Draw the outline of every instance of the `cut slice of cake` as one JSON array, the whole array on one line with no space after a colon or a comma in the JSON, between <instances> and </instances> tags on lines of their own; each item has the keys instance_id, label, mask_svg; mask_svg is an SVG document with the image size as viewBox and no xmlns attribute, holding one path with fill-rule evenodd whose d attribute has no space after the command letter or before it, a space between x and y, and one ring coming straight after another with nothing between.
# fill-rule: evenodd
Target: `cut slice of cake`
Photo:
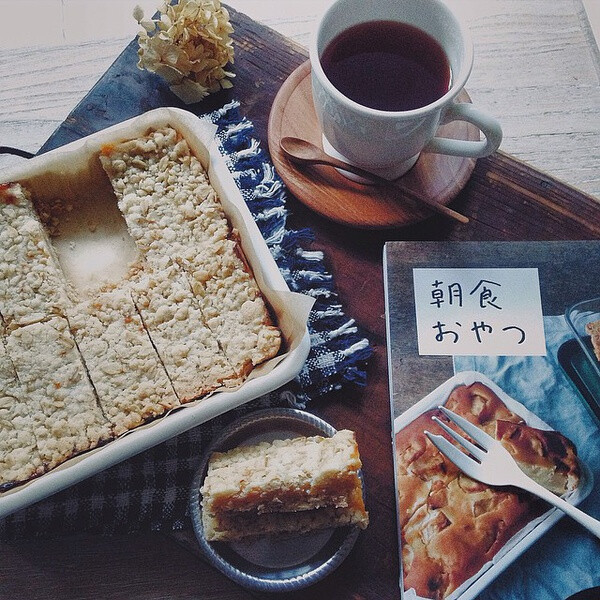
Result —
<instances>
[{"instance_id":1,"label":"cut slice of cake","mask_svg":"<svg viewBox=\"0 0 600 600\"><path fill-rule=\"evenodd\" d=\"M119 207L126 221L129 232L149 263L163 262L166 257L172 258L181 257L193 258L203 245L211 246L215 241L227 238L230 228L222 206L203 166L191 152L187 142L173 129L169 127L153 131L147 135L103 148L100 157L101 164L108 176L117 197Z\"/></svg>"},{"instance_id":2,"label":"cut slice of cake","mask_svg":"<svg viewBox=\"0 0 600 600\"><path fill-rule=\"evenodd\" d=\"M262 535L300 532L345 525L356 525L364 529L368 524L368 515L365 509L359 472L362 466L354 433L343 429L330 438L317 436L280 440L238 447L224 453L216 452L211 456L202 489L202 515L205 538L209 541L227 541Z\"/></svg>"},{"instance_id":3,"label":"cut slice of cake","mask_svg":"<svg viewBox=\"0 0 600 600\"><path fill-rule=\"evenodd\" d=\"M148 268L141 272L138 279L132 282L132 297L143 323L172 383L180 402L186 402L210 393L224 386L232 387L242 382L220 348L212 331L206 326L203 317L186 279L175 265L152 273Z\"/></svg>"},{"instance_id":4,"label":"cut slice of cake","mask_svg":"<svg viewBox=\"0 0 600 600\"><path fill-rule=\"evenodd\" d=\"M0 185L0 315L9 329L15 326L33 323L55 315L64 315L72 303L67 282L55 256L46 232L38 218L27 191L20 184Z\"/></svg>"},{"instance_id":5,"label":"cut slice of cake","mask_svg":"<svg viewBox=\"0 0 600 600\"><path fill-rule=\"evenodd\" d=\"M67 319L54 317L46 321L20 327L10 332L6 339L6 348L20 382L31 403L31 416L34 421L38 447L46 468L50 469L79 453L93 448L113 437L112 428L100 409L95 392L90 382L75 342L69 330Z\"/></svg>"},{"instance_id":6,"label":"cut slice of cake","mask_svg":"<svg viewBox=\"0 0 600 600\"><path fill-rule=\"evenodd\" d=\"M37 447L37 442L34 432L34 422L30 413L34 411L17 378L12 364L6 352L3 341L0 339L0 492L25 481L43 472L43 462ZM0 322L0 333L2 328Z\"/></svg>"},{"instance_id":7,"label":"cut slice of cake","mask_svg":"<svg viewBox=\"0 0 600 600\"><path fill-rule=\"evenodd\" d=\"M195 260L183 262L183 268L188 275L195 295L198 299L207 324L215 334L228 359L240 375L246 376L255 366L276 355L281 345L281 332L273 323L263 297L256 282L249 269L241 257L242 253L238 242L228 239L215 244L212 257L204 261Z\"/></svg>"},{"instance_id":8,"label":"cut slice of cake","mask_svg":"<svg viewBox=\"0 0 600 600\"><path fill-rule=\"evenodd\" d=\"M105 415L112 422L116 436L164 413L180 404L172 385L145 328L128 291L119 289L99 294L94 300L79 304L69 315L69 323Z\"/></svg>"},{"instance_id":9,"label":"cut slice of cake","mask_svg":"<svg viewBox=\"0 0 600 600\"><path fill-rule=\"evenodd\" d=\"M151 132L146 136L105 147L99 159L108 175L130 232L148 264L156 271L177 263L184 268L208 325L238 376L245 377L255 366L276 355L281 345L281 332L274 326L255 279L244 259L236 232L231 228L221 204L204 168L175 130L169 127Z\"/></svg>"}]
</instances>

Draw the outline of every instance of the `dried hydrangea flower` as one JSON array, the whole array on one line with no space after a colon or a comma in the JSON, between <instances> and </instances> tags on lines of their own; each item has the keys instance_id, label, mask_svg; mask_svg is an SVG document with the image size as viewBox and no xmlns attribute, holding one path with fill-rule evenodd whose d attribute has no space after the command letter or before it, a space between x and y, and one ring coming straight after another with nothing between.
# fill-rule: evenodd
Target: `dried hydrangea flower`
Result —
<instances>
[{"instance_id":1,"label":"dried hydrangea flower","mask_svg":"<svg viewBox=\"0 0 600 600\"><path fill-rule=\"evenodd\" d=\"M133 16L143 29L138 35L138 67L158 74L167 81L171 90L186 104L197 102L209 94L233 86L229 80L234 74L225 70L226 65L234 61L234 50L230 34L233 30L229 20L229 13L221 4L219 0L179 0L174 5L164 1L159 8L157 17L153 19L144 19L143 9L136 5Z\"/></svg>"}]
</instances>

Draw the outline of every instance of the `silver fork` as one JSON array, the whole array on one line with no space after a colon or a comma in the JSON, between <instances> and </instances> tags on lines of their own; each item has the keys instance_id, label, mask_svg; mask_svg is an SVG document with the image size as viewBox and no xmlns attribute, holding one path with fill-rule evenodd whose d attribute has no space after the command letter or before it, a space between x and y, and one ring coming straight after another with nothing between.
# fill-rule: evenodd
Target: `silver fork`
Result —
<instances>
[{"instance_id":1,"label":"silver fork","mask_svg":"<svg viewBox=\"0 0 600 600\"><path fill-rule=\"evenodd\" d=\"M585 527L596 536L600 538L600 522L548 490L533 480L522 471L509 452L496 440L464 418L441 406L440 410L475 441L477 445L473 444L436 417L432 417L454 440L468 452L467 454L458 448L443 436L425 431L427 436L440 452L471 478L486 484L496 486L515 486L534 494L558 508Z\"/></svg>"}]
</instances>

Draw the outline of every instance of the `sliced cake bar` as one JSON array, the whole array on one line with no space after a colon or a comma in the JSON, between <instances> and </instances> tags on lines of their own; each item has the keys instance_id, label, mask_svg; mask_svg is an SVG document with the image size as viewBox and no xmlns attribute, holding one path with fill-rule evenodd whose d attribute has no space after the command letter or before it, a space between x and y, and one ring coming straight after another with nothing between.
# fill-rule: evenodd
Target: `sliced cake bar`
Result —
<instances>
[{"instance_id":1,"label":"sliced cake bar","mask_svg":"<svg viewBox=\"0 0 600 600\"><path fill-rule=\"evenodd\" d=\"M238 244L231 240L224 240L215 246L210 262L208 258L202 266L198 260L182 262L183 267L188 275L194 293L198 299L206 322L217 338L226 355L238 373L245 377L253 367L276 355L281 345L281 332L273 324L261 293L253 277L238 254Z\"/></svg>"},{"instance_id":2,"label":"sliced cake bar","mask_svg":"<svg viewBox=\"0 0 600 600\"><path fill-rule=\"evenodd\" d=\"M132 296L137 309L178 396L180 402L186 402L214 391L224 386L231 387L242 382L220 348L214 335L204 322L204 319L187 281L176 265L154 272L147 269L140 273L140 277L132 283Z\"/></svg>"},{"instance_id":3,"label":"sliced cake bar","mask_svg":"<svg viewBox=\"0 0 600 600\"><path fill-rule=\"evenodd\" d=\"M34 323L53 315L64 315L67 309L72 304L68 291L68 285L56 258L44 228L38 218L28 194L20 184L0 185L0 313L8 329L18 325Z\"/></svg>"},{"instance_id":4,"label":"sliced cake bar","mask_svg":"<svg viewBox=\"0 0 600 600\"><path fill-rule=\"evenodd\" d=\"M7 354L2 340L0 340L0 491L9 488L42 473L44 469L43 462L37 447L37 442L34 431L34 422L30 413L35 411L17 379L13 364Z\"/></svg>"},{"instance_id":5,"label":"sliced cake bar","mask_svg":"<svg viewBox=\"0 0 600 600\"><path fill-rule=\"evenodd\" d=\"M144 326L128 291L117 289L99 294L94 300L79 304L69 315L69 323L103 410L118 435L143 423L179 405L177 396Z\"/></svg>"},{"instance_id":6,"label":"sliced cake bar","mask_svg":"<svg viewBox=\"0 0 600 600\"><path fill-rule=\"evenodd\" d=\"M354 433L343 429L330 438L315 436L265 442L250 446L240 446L226 452L216 452L210 457L207 473L201 489L202 501L202 518L205 537L210 541L234 540L252 536L297 532L353 524L365 529L368 523L368 515L365 509L360 476L361 462Z\"/></svg>"},{"instance_id":7,"label":"sliced cake bar","mask_svg":"<svg viewBox=\"0 0 600 600\"><path fill-rule=\"evenodd\" d=\"M100 408L66 319L59 317L54 317L49 320L20 327L10 332L6 338L6 349L31 406L30 413L35 425L35 433L41 457L49 470L80 452L91 449L113 437L112 428Z\"/></svg>"},{"instance_id":8,"label":"sliced cake bar","mask_svg":"<svg viewBox=\"0 0 600 600\"><path fill-rule=\"evenodd\" d=\"M119 207L124 216L131 235L149 263L161 263L165 257L194 256L198 247L228 237L229 226L222 207L203 167L197 158L191 154L188 144L171 127L151 132L146 136L103 148L100 158L103 167L108 175L118 200Z\"/></svg>"}]
</instances>

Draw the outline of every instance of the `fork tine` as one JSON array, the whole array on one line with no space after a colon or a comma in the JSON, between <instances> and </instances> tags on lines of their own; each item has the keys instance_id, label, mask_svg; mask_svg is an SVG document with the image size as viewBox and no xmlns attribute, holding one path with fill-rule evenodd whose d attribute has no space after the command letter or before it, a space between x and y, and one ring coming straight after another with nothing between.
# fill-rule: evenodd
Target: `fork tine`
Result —
<instances>
[{"instance_id":1,"label":"fork tine","mask_svg":"<svg viewBox=\"0 0 600 600\"><path fill-rule=\"evenodd\" d=\"M442 454L446 456L451 462L468 475L470 475L468 467L476 465L475 461L460 450L444 437L438 434L433 434L426 430L424 433Z\"/></svg>"},{"instance_id":2,"label":"fork tine","mask_svg":"<svg viewBox=\"0 0 600 600\"><path fill-rule=\"evenodd\" d=\"M449 435L459 444L478 460L481 461L485 458L486 452L477 446L473 444L435 416L431 418Z\"/></svg>"},{"instance_id":3,"label":"fork tine","mask_svg":"<svg viewBox=\"0 0 600 600\"><path fill-rule=\"evenodd\" d=\"M439 406L439 409L453 422L466 432L468 435L485 449L489 449L490 445L496 441L492 437L464 418L451 411L443 406Z\"/></svg>"}]
</instances>

